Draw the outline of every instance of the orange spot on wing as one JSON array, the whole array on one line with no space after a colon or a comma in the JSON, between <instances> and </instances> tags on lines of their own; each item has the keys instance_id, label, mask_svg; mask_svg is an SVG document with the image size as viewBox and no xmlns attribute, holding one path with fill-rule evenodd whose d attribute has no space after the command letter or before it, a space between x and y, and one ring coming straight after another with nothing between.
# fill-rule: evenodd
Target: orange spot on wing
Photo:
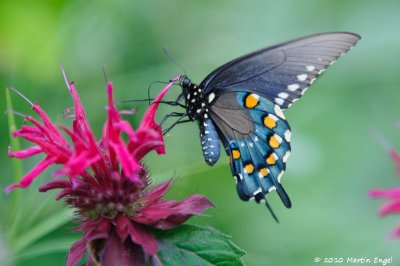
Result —
<instances>
[{"instance_id":1,"label":"orange spot on wing","mask_svg":"<svg viewBox=\"0 0 400 266\"><path fill-rule=\"evenodd\" d=\"M239 150L235 149L232 150L232 156L234 160L235 158L235 160L240 158L241 155Z\"/></svg>"},{"instance_id":2,"label":"orange spot on wing","mask_svg":"<svg viewBox=\"0 0 400 266\"><path fill-rule=\"evenodd\" d=\"M245 166L245 171L249 174L253 173L254 170L254 166L250 163L246 165Z\"/></svg>"},{"instance_id":3,"label":"orange spot on wing","mask_svg":"<svg viewBox=\"0 0 400 266\"><path fill-rule=\"evenodd\" d=\"M248 108L252 108L256 107L259 102L259 96L255 94L251 93L252 94L248 94L245 98L245 107Z\"/></svg>"},{"instance_id":4,"label":"orange spot on wing","mask_svg":"<svg viewBox=\"0 0 400 266\"><path fill-rule=\"evenodd\" d=\"M265 117L264 118L264 125L270 129L272 129L276 127L276 122L272 117L268 116L267 116Z\"/></svg>"},{"instance_id":5,"label":"orange spot on wing","mask_svg":"<svg viewBox=\"0 0 400 266\"><path fill-rule=\"evenodd\" d=\"M274 164L275 164L276 160L273 153L267 157L266 162L266 163L271 165Z\"/></svg>"},{"instance_id":6,"label":"orange spot on wing","mask_svg":"<svg viewBox=\"0 0 400 266\"><path fill-rule=\"evenodd\" d=\"M269 145L273 148L278 148L280 146L280 142L279 141L275 135L272 135L269 140Z\"/></svg>"},{"instance_id":7,"label":"orange spot on wing","mask_svg":"<svg viewBox=\"0 0 400 266\"><path fill-rule=\"evenodd\" d=\"M262 176L264 177L268 175L269 174L269 170L266 168L261 168L259 171Z\"/></svg>"}]
</instances>

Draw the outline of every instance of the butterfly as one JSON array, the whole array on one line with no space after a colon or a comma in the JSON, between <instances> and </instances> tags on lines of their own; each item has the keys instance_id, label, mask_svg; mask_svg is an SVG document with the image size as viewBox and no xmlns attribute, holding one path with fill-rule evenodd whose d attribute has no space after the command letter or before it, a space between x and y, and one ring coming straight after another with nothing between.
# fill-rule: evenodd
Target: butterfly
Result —
<instances>
[{"instance_id":1,"label":"butterfly","mask_svg":"<svg viewBox=\"0 0 400 266\"><path fill-rule=\"evenodd\" d=\"M185 103L179 104L187 110L183 113L176 113L172 115L189 118L185 121L195 121L199 122L201 144L204 158L206 163L211 166L215 164L220 156L220 141L222 143L226 153L229 157L231 172L235 179L237 192L240 197L244 202L254 198L257 203L265 202L273 217L277 220L275 215L266 200L267 194L275 189L285 207L290 208L292 204L289 197L281 184L281 178L285 170L290 151L291 130L283 112L302 96L308 88L325 69L333 64L335 60L354 46L361 37L357 34L344 32L334 32L330 33L322 33L304 37L279 44L256 51L233 60L212 71L198 86L185 75L180 77L179 81L182 91L177 100Z\"/></svg>"}]
</instances>

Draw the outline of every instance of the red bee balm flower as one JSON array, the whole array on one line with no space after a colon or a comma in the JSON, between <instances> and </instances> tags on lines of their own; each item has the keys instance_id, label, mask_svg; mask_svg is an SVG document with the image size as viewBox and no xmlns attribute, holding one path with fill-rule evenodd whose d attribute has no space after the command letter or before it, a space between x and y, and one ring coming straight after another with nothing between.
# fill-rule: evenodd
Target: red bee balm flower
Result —
<instances>
[{"instance_id":1,"label":"red bee balm flower","mask_svg":"<svg viewBox=\"0 0 400 266\"><path fill-rule=\"evenodd\" d=\"M9 186L6 191L28 187L37 176L52 164L62 164L61 168L54 173L55 177L68 176L67 180L57 178L40 187L39 192L45 192L52 189L61 189L55 199L64 199L66 203L75 208L81 224L76 230L84 232L83 237L71 247L66 262L68 266L76 265L88 250L87 265L143 265L153 259L157 262L158 245L155 236L151 233L151 228L166 230L173 228L183 223L193 215L199 214L214 204L201 195L193 195L181 201L166 200L162 198L171 185L171 180L150 188L146 167L141 162L142 158L153 149L159 154L166 153L160 126L155 121L155 114L160 101L176 79L165 87L147 111L138 129L134 131L128 122L122 119L113 102L113 88L111 83L107 84L108 103L107 108L107 117L101 139L97 142L90 128L82 105L72 81L68 87L74 101L74 118L71 128L61 126L58 129L36 102L32 109L41 117L41 123L28 115L25 119L31 126L24 125L12 135L16 137L21 137L37 145L27 149L9 153L10 157L21 159L41 153L46 157L16 184ZM71 146L61 132L62 130L71 140ZM121 135L126 135L126 141Z\"/></svg>"},{"instance_id":2,"label":"red bee balm flower","mask_svg":"<svg viewBox=\"0 0 400 266\"><path fill-rule=\"evenodd\" d=\"M393 187L395 188L383 189L374 189L369 191L369 196L373 198L384 198L390 201L386 202L388 203L383 204L379 210L379 215L384 216L391 214L396 214L400 213L400 187ZM392 159L395 163L397 168L397 173L400 174L400 155L390 144L387 140L382 137L379 133L375 133L375 136L382 145L387 151ZM389 237L397 238L395 237L400 238L400 226L398 226Z\"/></svg>"},{"instance_id":3,"label":"red bee balm flower","mask_svg":"<svg viewBox=\"0 0 400 266\"><path fill-rule=\"evenodd\" d=\"M388 202L382 205L379 211L380 216L384 216L390 214L396 214L400 213L400 187L394 187L396 188L384 189L376 189L369 191L369 196L375 198L385 198L389 200ZM400 226L398 226L391 235L391 237L400 237Z\"/></svg>"}]
</instances>

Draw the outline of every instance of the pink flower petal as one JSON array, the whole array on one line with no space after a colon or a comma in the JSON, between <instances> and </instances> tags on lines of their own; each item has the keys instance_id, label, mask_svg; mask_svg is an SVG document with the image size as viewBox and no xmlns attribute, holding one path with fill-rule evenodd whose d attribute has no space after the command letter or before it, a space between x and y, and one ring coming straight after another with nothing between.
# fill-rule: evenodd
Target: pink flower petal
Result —
<instances>
[{"instance_id":1,"label":"pink flower petal","mask_svg":"<svg viewBox=\"0 0 400 266\"><path fill-rule=\"evenodd\" d=\"M148 128L154 129L159 126L155 121L155 117L157 109L158 109L159 103L168 91L175 81L179 80L180 76L177 76L168 84L154 100L152 104L148 109L144 115L141 123L139 127L139 129Z\"/></svg>"},{"instance_id":2,"label":"pink flower petal","mask_svg":"<svg viewBox=\"0 0 400 266\"><path fill-rule=\"evenodd\" d=\"M76 197L76 193L74 193L75 191L71 188L66 188L62 190L58 193L57 194L55 198L57 201L72 194L73 192Z\"/></svg>"},{"instance_id":3,"label":"pink flower petal","mask_svg":"<svg viewBox=\"0 0 400 266\"><path fill-rule=\"evenodd\" d=\"M157 253L158 249L157 241L156 240L152 233L150 233L146 227L140 224L132 222L130 226L129 234L132 241L137 244L141 246L146 254L150 256L154 255Z\"/></svg>"},{"instance_id":4,"label":"pink flower petal","mask_svg":"<svg viewBox=\"0 0 400 266\"><path fill-rule=\"evenodd\" d=\"M17 188L24 188L28 187L37 176L41 173L48 167L56 161L56 159L52 157L47 157L38 164L26 175L22 178L18 184L14 184L9 186L5 189L5 192L9 192Z\"/></svg>"},{"instance_id":5,"label":"pink flower petal","mask_svg":"<svg viewBox=\"0 0 400 266\"><path fill-rule=\"evenodd\" d=\"M21 129L14 132L14 137L22 137L27 140L36 144L41 148L43 152L50 156L57 158L57 163L63 163L67 160L68 156L71 152L70 148L68 143L64 137L46 116L43 120L47 123L44 125L40 124L39 122L34 119L30 117L26 117L25 119L34 124L37 127L35 128L25 126L21 127ZM45 116L44 112L40 108L37 104L35 108L41 112L39 112L41 116Z\"/></svg>"},{"instance_id":6,"label":"pink flower petal","mask_svg":"<svg viewBox=\"0 0 400 266\"><path fill-rule=\"evenodd\" d=\"M399 226L390 234L390 238L400 238L400 226Z\"/></svg>"},{"instance_id":7,"label":"pink flower petal","mask_svg":"<svg viewBox=\"0 0 400 266\"><path fill-rule=\"evenodd\" d=\"M153 150L155 150L160 154L165 153L164 144L162 135L161 130L159 133L157 130L147 129L148 130L141 129L143 130L138 130L136 133L137 143L130 143L129 147L132 151L132 155L135 159L139 161L148 153Z\"/></svg>"},{"instance_id":8,"label":"pink flower petal","mask_svg":"<svg viewBox=\"0 0 400 266\"><path fill-rule=\"evenodd\" d=\"M117 161L117 156L114 149L111 148L111 143L119 143L120 133L120 129L118 126L121 120L120 114L119 114L114 105L113 98L113 89L112 85L109 81L107 84L107 96L108 100L107 111L107 120L103 132L102 142L109 151L109 160L113 169L117 167L118 162ZM128 169L129 174L131 174L129 171Z\"/></svg>"},{"instance_id":9,"label":"pink flower petal","mask_svg":"<svg viewBox=\"0 0 400 266\"><path fill-rule=\"evenodd\" d=\"M133 182L139 181L137 179L136 173L140 170L140 166L137 161L134 160L134 159L129 152L127 146L123 143L115 143L112 141L109 142L110 147L112 147L115 153L118 158L125 175L125 176ZM122 142L122 139L119 140Z\"/></svg>"},{"instance_id":10,"label":"pink flower petal","mask_svg":"<svg viewBox=\"0 0 400 266\"><path fill-rule=\"evenodd\" d=\"M128 237L130 229L131 220L124 215L118 215L118 216L115 222L116 231L118 235L122 242Z\"/></svg>"},{"instance_id":11,"label":"pink flower petal","mask_svg":"<svg viewBox=\"0 0 400 266\"><path fill-rule=\"evenodd\" d=\"M387 214L399 213L400 211L400 199L396 200L390 201L384 204L380 207L379 214L382 216L389 215Z\"/></svg>"},{"instance_id":12,"label":"pink flower petal","mask_svg":"<svg viewBox=\"0 0 400 266\"><path fill-rule=\"evenodd\" d=\"M390 155L392 158L396 163L400 163L400 155L396 150L392 149L389 150Z\"/></svg>"},{"instance_id":13,"label":"pink flower petal","mask_svg":"<svg viewBox=\"0 0 400 266\"><path fill-rule=\"evenodd\" d=\"M73 179L78 176L84 173L91 166L101 159L99 155L93 158L87 157L90 155L86 151L79 154L72 154L69 159L65 164L64 162L64 167L54 172L54 176L66 175Z\"/></svg>"},{"instance_id":14,"label":"pink flower petal","mask_svg":"<svg viewBox=\"0 0 400 266\"><path fill-rule=\"evenodd\" d=\"M109 266L144 266L149 265L147 262L148 260L141 247L132 243L128 241L124 242L113 232L110 237L106 240L104 246L99 255L98 253L100 265Z\"/></svg>"},{"instance_id":15,"label":"pink flower petal","mask_svg":"<svg viewBox=\"0 0 400 266\"><path fill-rule=\"evenodd\" d=\"M389 153L393 161L396 163L397 167L397 173L400 174L400 154L395 150L393 149L389 151Z\"/></svg>"},{"instance_id":16,"label":"pink flower petal","mask_svg":"<svg viewBox=\"0 0 400 266\"><path fill-rule=\"evenodd\" d=\"M67 188L71 186L71 182L70 181L62 180L55 180L51 181L42 186L39 187L39 192L47 192L48 190L57 189L62 189Z\"/></svg>"},{"instance_id":17,"label":"pink flower petal","mask_svg":"<svg viewBox=\"0 0 400 266\"><path fill-rule=\"evenodd\" d=\"M30 157L38 154L42 152L43 152L42 148L38 146L34 146L23 150L21 150L14 152L11 151L11 147L9 147L8 151L8 155L10 158L14 158L21 159Z\"/></svg>"},{"instance_id":18,"label":"pink flower petal","mask_svg":"<svg viewBox=\"0 0 400 266\"><path fill-rule=\"evenodd\" d=\"M87 120L85 112L83 106L77 93L73 81L69 85L69 89L74 101L75 119L73 122L73 134L70 133L69 134L74 142L73 135L79 136L80 141L85 141L85 147L90 155L89 157L94 161L94 158L98 159L97 163L92 165L92 170L98 175L106 173L106 163L102 159L98 146L97 142ZM74 144L78 144L76 141ZM75 146L76 148L79 146Z\"/></svg>"},{"instance_id":19,"label":"pink flower petal","mask_svg":"<svg viewBox=\"0 0 400 266\"><path fill-rule=\"evenodd\" d=\"M12 134L13 138L18 137L24 134L28 134L37 136L41 135L41 131L38 128L24 125L19 129L14 131Z\"/></svg>"},{"instance_id":20,"label":"pink flower petal","mask_svg":"<svg viewBox=\"0 0 400 266\"><path fill-rule=\"evenodd\" d=\"M42 120L44 125L45 130L46 129L43 133L48 135L49 139L56 139L59 143L59 145L65 146L69 146L68 143L62 135L60 131L58 129L43 110L41 108L38 103L35 103L33 109L36 113L38 113Z\"/></svg>"},{"instance_id":21,"label":"pink flower petal","mask_svg":"<svg viewBox=\"0 0 400 266\"><path fill-rule=\"evenodd\" d=\"M82 238L81 239L74 243L71 247L67 256L66 262L66 266L76 266L79 262L83 256L86 251L86 239Z\"/></svg>"},{"instance_id":22,"label":"pink flower petal","mask_svg":"<svg viewBox=\"0 0 400 266\"><path fill-rule=\"evenodd\" d=\"M160 125L155 122L155 118L157 109L158 109L159 103L173 84L174 84L175 81L179 80L179 76L177 76L168 84L154 100L152 104L145 113L141 123L138 129L138 131L145 129L152 129L156 131L158 135L158 139L157 137L158 142L153 144L151 148L155 150L158 154L164 154L165 152L165 148L162 134L162 130L160 126ZM148 149L147 148L146 152L141 153L140 156L143 156L150 150ZM137 158L141 160L142 157Z\"/></svg>"},{"instance_id":23,"label":"pink flower petal","mask_svg":"<svg viewBox=\"0 0 400 266\"><path fill-rule=\"evenodd\" d=\"M113 125L121 131L127 134L129 139L136 142L138 141L136 137L136 134L132 128L129 122L124 120L116 123Z\"/></svg>"},{"instance_id":24,"label":"pink flower petal","mask_svg":"<svg viewBox=\"0 0 400 266\"><path fill-rule=\"evenodd\" d=\"M375 198L384 198L393 199L400 198L400 187L394 187L396 188L384 189L374 189L369 191L369 196Z\"/></svg>"},{"instance_id":25,"label":"pink flower petal","mask_svg":"<svg viewBox=\"0 0 400 266\"><path fill-rule=\"evenodd\" d=\"M94 231L90 231L86 233L85 233L82 238L73 244L68 253L66 261L66 266L76 266L83 256L87 248L87 246L89 242L94 240L95 239L106 239L108 236L108 234L101 232Z\"/></svg>"},{"instance_id":26,"label":"pink flower petal","mask_svg":"<svg viewBox=\"0 0 400 266\"><path fill-rule=\"evenodd\" d=\"M69 90L72 96L74 103L75 118L74 125L74 133L81 137L82 139L86 139L90 141L94 141L94 135L91 130L87 120L85 112L83 106L77 93L74 85L74 81L69 84Z\"/></svg>"},{"instance_id":27,"label":"pink flower petal","mask_svg":"<svg viewBox=\"0 0 400 266\"><path fill-rule=\"evenodd\" d=\"M172 183L172 179L167 180L169 181L164 182L153 187L149 190L147 197L147 205L152 205L160 200L169 189L171 187Z\"/></svg>"},{"instance_id":28,"label":"pink flower petal","mask_svg":"<svg viewBox=\"0 0 400 266\"><path fill-rule=\"evenodd\" d=\"M183 223L193 215L197 215L201 213L208 208L214 206L214 204L204 197L200 195L193 195L181 201L163 200L160 202L147 207L143 208L139 216L134 218L137 222L150 225L153 227L164 230L173 228Z\"/></svg>"}]
</instances>

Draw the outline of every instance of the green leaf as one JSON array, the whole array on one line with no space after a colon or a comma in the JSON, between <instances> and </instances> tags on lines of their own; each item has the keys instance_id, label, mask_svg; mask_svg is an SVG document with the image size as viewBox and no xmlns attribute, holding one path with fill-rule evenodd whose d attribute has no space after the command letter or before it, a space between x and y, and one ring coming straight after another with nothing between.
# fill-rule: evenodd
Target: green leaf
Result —
<instances>
[{"instance_id":1,"label":"green leaf","mask_svg":"<svg viewBox=\"0 0 400 266\"><path fill-rule=\"evenodd\" d=\"M46 235L70 221L70 217L72 217L73 211L69 209L64 209L56 212L52 215L43 220L41 223L34 225L25 232L21 233L12 244L14 252L19 252L33 243L42 237Z\"/></svg>"},{"instance_id":2,"label":"green leaf","mask_svg":"<svg viewBox=\"0 0 400 266\"><path fill-rule=\"evenodd\" d=\"M76 237L65 236L56 239L52 239L48 240L40 241L27 248L21 252L17 253L16 257L18 260L41 256L53 253L60 252L64 252L66 253L72 244L77 240Z\"/></svg>"},{"instance_id":3,"label":"green leaf","mask_svg":"<svg viewBox=\"0 0 400 266\"><path fill-rule=\"evenodd\" d=\"M203 227L192 225L182 225L182 226L166 231L157 230L155 234L158 241L159 251L156 258L161 262L163 266L176 265L186 265L207 266L211 265L226 266L245 265L241 258L246 253L233 243L230 236L224 234L211 227ZM153 261L153 265L158 265L157 263Z\"/></svg>"}]
</instances>

